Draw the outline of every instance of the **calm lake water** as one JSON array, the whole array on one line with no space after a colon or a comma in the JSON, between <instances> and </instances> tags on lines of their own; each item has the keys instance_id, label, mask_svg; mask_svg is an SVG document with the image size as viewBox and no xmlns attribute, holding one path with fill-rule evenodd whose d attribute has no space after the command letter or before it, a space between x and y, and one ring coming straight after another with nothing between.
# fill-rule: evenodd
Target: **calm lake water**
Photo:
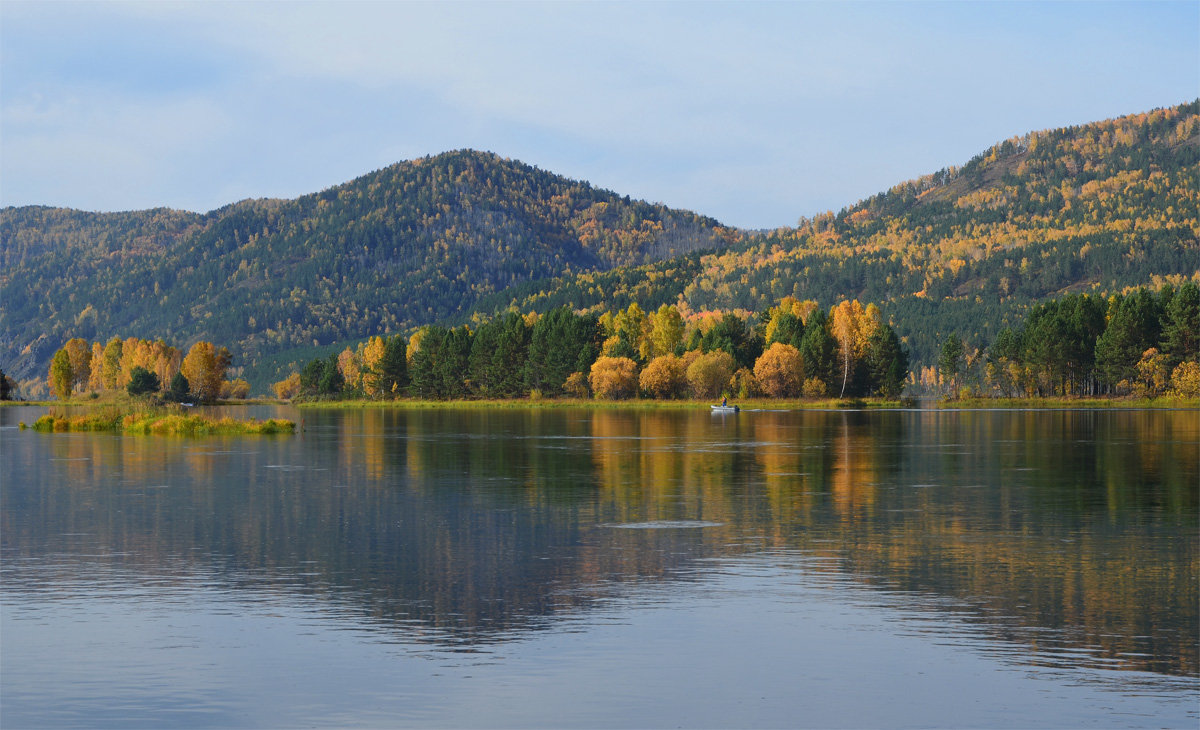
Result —
<instances>
[{"instance_id":1,"label":"calm lake water","mask_svg":"<svg viewBox=\"0 0 1200 730\"><path fill-rule=\"evenodd\" d=\"M296 437L176 438L18 431L45 409L0 408L0 726L23 727L1196 727L1200 720L1200 617L1200 413L1192 411L741 412L582 410L286 411L305 426Z\"/></svg>"}]
</instances>

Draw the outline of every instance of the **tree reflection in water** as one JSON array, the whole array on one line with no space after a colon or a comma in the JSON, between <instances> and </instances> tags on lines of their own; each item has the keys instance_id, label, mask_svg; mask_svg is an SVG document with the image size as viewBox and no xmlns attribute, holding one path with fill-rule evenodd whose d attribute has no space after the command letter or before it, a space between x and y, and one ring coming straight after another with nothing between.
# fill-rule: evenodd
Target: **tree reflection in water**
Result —
<instances>
[{"instance_id":1,"label":"tree reflection in water","mask_svg":"<svg viewBox=\"0 0 1200 730\"><path fill-rule=\"evenodd\" d=\"M6 436L6 460L18 470L4 480L0 518L7 591L54 592L59 582L118 568L154 580L204 571L239 589L294 593L363 613L382 631L421 631L428 641L459 648L509 639L618 593L630 582L696 580L709 560L786 550L810 557L806 570L848 574L863 584L910 595L912 603L965 618L996 638L1028 646L1027 662L1054 663L1077 647L1118 667L1197 677L1197 530L1200 423L1195 412L1105 411L941 412L762 412L715 420L707 412L591 410L404 410L306 411L304 434L289 438L160 439L88 434ZM613 529L613 525L647 525L679 529Z\"/></svg>"}]
</instances>

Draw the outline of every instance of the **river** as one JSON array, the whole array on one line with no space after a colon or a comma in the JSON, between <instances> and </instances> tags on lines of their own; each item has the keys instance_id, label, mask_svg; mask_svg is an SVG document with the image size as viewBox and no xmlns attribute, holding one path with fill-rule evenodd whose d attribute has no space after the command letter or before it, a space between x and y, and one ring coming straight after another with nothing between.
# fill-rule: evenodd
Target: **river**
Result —
<instances>
[{"instance_id":1,"label":"river","mask_svg":"<svg viewBox=\"0 0 1200 730\"><path fill-rule=\"evenodd\" d=\"M331 410L251 409L303 423L295 436L189 438L19 431L45 408L0 408L0 727L1186 727L1200 724L1200 413L1194 410L762 411L723 415L684 410L559 409Z\"/></svg>"}]
</instances>

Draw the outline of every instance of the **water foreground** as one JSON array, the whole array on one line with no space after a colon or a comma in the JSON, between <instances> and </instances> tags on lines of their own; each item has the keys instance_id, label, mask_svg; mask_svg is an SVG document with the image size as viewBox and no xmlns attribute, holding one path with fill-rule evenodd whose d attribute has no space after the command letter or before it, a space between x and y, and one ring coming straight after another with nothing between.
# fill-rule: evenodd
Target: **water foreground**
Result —
<instances>
[{"instance_id":1,"label":"water foreground","mask_svg":"<svg viewBox=\"0 0 1200 730\"><path fill-rule=\"evenodd\" d=\"M0 435L8 471L0 485L1 726L23 726L810 727L1194 727L1200 718L1197 586L1200 419L1195 411L919 411L708 414L703 412L598 410L304 411L304 431L295 438L148 440L103 433L38 434L14 429L26 410L2 409Z\"/></svg>"}]
</instances>

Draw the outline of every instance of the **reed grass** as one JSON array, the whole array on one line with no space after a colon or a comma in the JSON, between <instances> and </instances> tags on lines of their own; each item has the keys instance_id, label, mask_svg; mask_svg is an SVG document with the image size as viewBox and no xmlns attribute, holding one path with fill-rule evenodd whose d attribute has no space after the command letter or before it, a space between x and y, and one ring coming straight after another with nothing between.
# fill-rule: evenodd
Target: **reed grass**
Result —
<instances>
[{"instance_id":1,"label":"reed grass","mask_svg":"<svg viewBox=\"0 0 1200 730\"><path fill-rule=\"evenodd\" d=\"M129 408L110 405L99 407L83 414L74 415L57 413L53 410L33 423L33 430L46 433L104 431L132 434L191 436L224 435L278 434L295 432L295 423L286 419L254 419L215 418L194 414L186 414L166 407L148 406Z\"/></svg>"}]
</instances>

